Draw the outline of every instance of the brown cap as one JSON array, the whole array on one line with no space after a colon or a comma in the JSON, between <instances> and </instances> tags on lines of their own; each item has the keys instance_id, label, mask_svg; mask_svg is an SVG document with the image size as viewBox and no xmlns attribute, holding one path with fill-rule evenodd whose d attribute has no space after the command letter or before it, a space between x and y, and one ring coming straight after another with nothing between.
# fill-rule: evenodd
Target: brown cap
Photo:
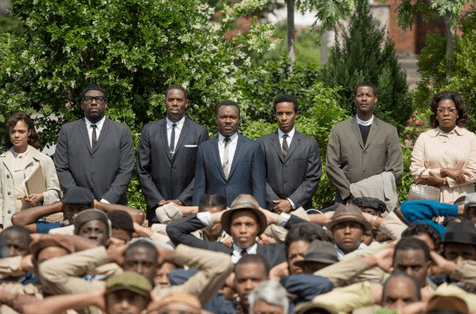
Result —
<instances>
[{"instance_id":1,"label":"brown cap","mask_svg":"<svg viewBox=\"0 0 476 314\"><path fill-rule=\"evenodd\" d=\"M202 308L199 300L196 296L189 294L181 292L172 292L162 297L158 303L159 304L156 310L157 313L164 313L170 310L179 310L188 313L200 313Z\"/></svg>"},{"instance_id":2,"label":"brown cap","mask_svg":"<svg viewBox=\"0 0 476 314\"><path fill-rule=\"evenodd\" d=\"M134 272L126 271L119 275L109 277L106 281L106 293L121 290L128 290L141 295L148 298L150 297L150 293L153 288L151 282L144 276Z\"/></svg>"},{"instance_id":3,"label":"brown cap","mask_svg":"<svg viewBox=\"0 0 476 314\"><path fill-rule=\"evenodd\" d=\"M335 225L342 222L357 222L363 225L365 230L372 230L371 225L367 222L363 216L359 207L353 204L349 204L345 205L341 205L336 209L331 221L326 226L327 230L332 230Z\"/></svg>"},{"instance_id":4,"label":"brown cap","mask_svg":"<svg viewBox=\"0 0 476 314\"><path fill-rule=\"evenodd\" d=\"M232 215L236 212L242 210L249 210L253 212L257 216L260 227L258 235L262 234L267 227L267 220L265 214L261 210L259 205L255 198L251 195L247 194L241 194L231 203L230 209L223 212L221 219L222 228L230 235L231 219Z\"/></svg>"},{"instance_id":5,"label":"brown cap","mask_svg":"<svg viewBox=\"0 0 476 314\"><path fill-rule=\"evenodd\" d=\"M466 302L462 299L458 297L454 296L449 296L435 295L429 300L427 308L427 312L431 310L444 310L448 309L457 311L457 312L465 314L470 313Z\"/></svg>"}]
</instances>

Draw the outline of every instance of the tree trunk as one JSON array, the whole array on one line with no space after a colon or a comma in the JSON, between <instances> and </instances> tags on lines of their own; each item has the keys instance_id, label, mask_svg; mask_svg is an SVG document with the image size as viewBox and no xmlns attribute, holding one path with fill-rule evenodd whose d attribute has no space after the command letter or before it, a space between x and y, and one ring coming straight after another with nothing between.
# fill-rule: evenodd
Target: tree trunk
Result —
<instances>
[{"instance_id":1,"label":"tree trunk","mask_svg":"<svg viewBox=\"0 0 476 314\"><path fill-rule=\"evenodd\" d=\"M454 27L450 17L448 16L443 17L446 29L446 35L447 41L446 48L447 62L448 76L448 80L450 79L453 68L452 64L453 62L454 40L456 33L456 28Z\"/></svg>"},{"instance_id":2,"label":"tree trunk","mask_svg":"<svg viewBox=\"0 0 476 314\"><path fill-rule=\"evenodd\" d=\"M287 4L287 36L288 52L288 56L291 61L291 68L292 70L292 65L295 61L295 33L294 16L295 0L286 0Z\"/></svg>"}]
</instances>

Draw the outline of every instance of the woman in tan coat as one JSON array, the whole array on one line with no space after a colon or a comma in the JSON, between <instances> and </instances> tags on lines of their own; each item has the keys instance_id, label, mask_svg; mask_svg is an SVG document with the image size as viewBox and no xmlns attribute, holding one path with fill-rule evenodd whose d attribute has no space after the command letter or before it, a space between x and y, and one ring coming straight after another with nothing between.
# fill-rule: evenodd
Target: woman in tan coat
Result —
<instances>
[{"instance_id":1,"label":"woman in tan coat","mask_svg":"<svg viewBox=\"0 0 476 314\"><path fill-rule=\"evenodd\" d=\"M40 147L37 134L34 127L34 123L30 116L24 113L18 112L10 116L6 123L7 133L4 138L4 147L5 151L0 157L0 206L2 213L0 216L0 223L2 228L6 228L12 225L11 218L14 213L22 210L42 204L50 204L60 200L61 192L58 179L53 161L50 157L38 151ZM25 182L33 173L35 177L41 180L34 185L41 187L45 186L44 192L28 193ZM42 172L34 174L39 171Z\"/></svg>"}]
</instances>

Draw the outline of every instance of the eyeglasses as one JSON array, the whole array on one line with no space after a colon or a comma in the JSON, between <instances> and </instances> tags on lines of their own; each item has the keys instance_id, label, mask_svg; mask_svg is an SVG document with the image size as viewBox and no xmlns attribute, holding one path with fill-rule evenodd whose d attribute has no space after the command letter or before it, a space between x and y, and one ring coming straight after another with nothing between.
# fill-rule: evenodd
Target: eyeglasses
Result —
<instances>
[{"instance_id":1,"label":"eyeglasses","mask_svg":"<svg viewBox=\"0 0 476 314\"><path fill-rule=\"evenodd\" d=\"M448 112L452 114L457 112L456 108L454 107L451 107L447 108L437 108L437 113L443 113L447 111Z\"/></svg>"},{"instance_id":2,"label":"eyeglasses","mask_svg":"<svg viewBox=\"0 0 476 314\"><path fill-rule=\"evenodd\" d=\"M104 103L106 100L107 99L103 96L86 96L83 98L83 102L86 103L90 103L94 100L96 100L97 103L100 104Z\"/></svg>"}]
</instances>

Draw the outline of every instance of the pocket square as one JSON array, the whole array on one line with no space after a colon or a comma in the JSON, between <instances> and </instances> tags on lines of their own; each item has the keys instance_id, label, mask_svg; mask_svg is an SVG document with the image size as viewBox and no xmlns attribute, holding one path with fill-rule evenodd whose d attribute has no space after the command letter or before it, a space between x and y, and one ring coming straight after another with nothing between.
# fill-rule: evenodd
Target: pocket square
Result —
<instances>
[{"instance_id":1,"label":"pocket square","mask_svg":"<svg viewBox=\"0 0 476 314\"><path fill-rule=\"evenodd\" d=\"M183 145L186 147L193 148L199 146L197 145Z\"/></svg>"}]
</instances>

